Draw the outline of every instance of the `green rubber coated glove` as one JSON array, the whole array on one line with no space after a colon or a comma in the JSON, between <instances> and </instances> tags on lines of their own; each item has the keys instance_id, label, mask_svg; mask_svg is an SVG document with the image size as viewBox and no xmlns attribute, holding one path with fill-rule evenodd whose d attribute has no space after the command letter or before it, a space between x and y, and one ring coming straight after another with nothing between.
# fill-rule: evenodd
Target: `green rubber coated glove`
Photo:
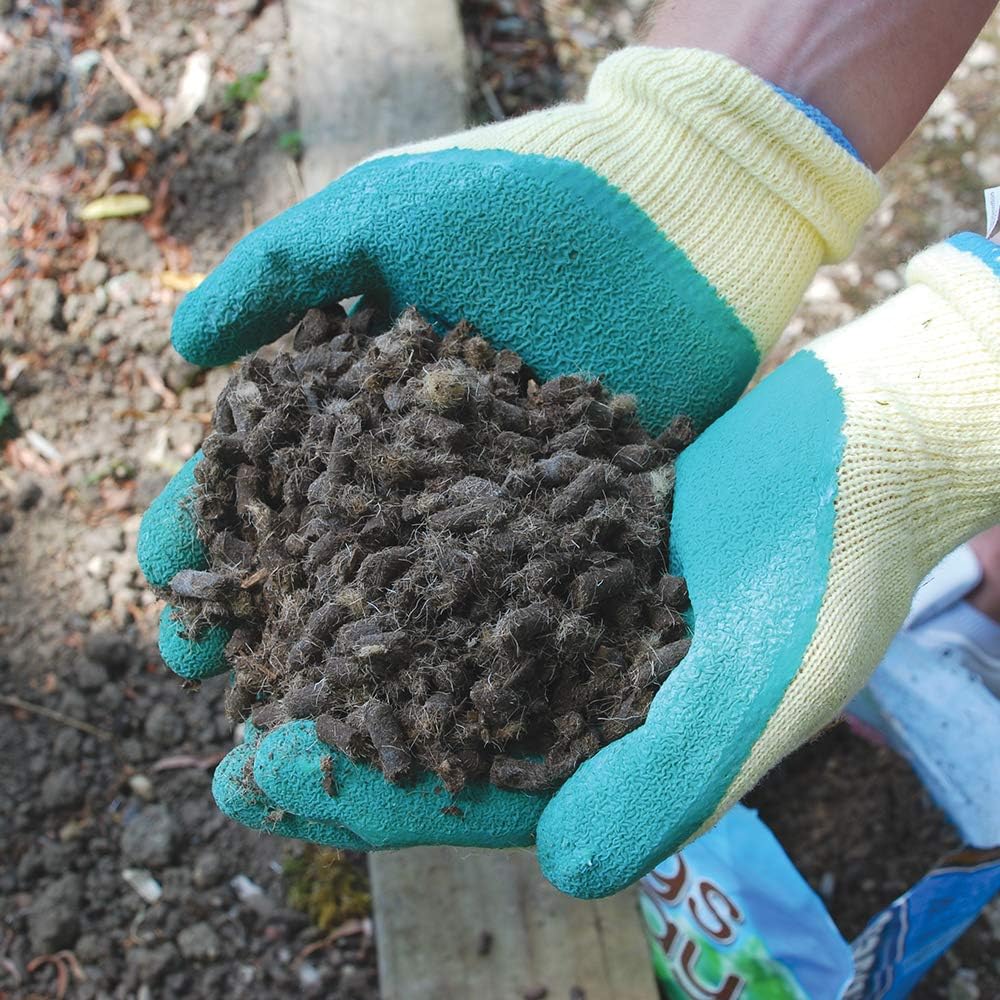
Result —
<instances>
[{"instance_id":1,"label":"green rubber coated glove","mask_svg":"<svg viewBox=\"0 0 1000 1000\"><path fill-rule=\"evenodd\" d=\"M185 359L201 365L224 364L281 334L307 309L361 292L394 313L411 303L446 327L465 317L497 346L517 350L542 378L578 371L601 373L610 391L635 394L644 425L655 431L672 415L685 412L704 428L735 401L790 315L819 263L846 255L878 195L876 183L829 121L723 57L701 51L634 48L609 57L595 74L585 101L377 156L245 238L176 312L172 342ZM339 758L332 761L339 793L313 803L316 769L328 755L307 724L296 724L240 746L218 771L214 790L222 808L243 821L281 832L296 816L330 824L328 842L359 837L374 847L430 842L507 845L531 843L543 799L492 789L469 789L447 814L431 782L408 794ZM144 517L139 543L139 563L152 586L165 587L179 570L205 565L188 506L198 454L186 464ZM161 650L166 664L184 677L198 678L225 671L226 631L215 628L195 644L180 633L168 607L161 620ZM244 780L252 767L256 787Z\"/></svg>"},{"instance_id":2,"label":"green rubber coated glove","mask_svg":"<svg viewBox=\"0 0 1000 1000\"><path fill-rule=\"evenodd\" d=\"M672 569L686 576L693 610L693 648L656 695L644 725L586 761L557 792L540 820L536 840L541 869L557 887L578 897L596 897L622 889L711 825L779 760L828 724L869 678L907 614L914 591L927 572L959 543L1000 518L1000 247L970 233L924 251L908 265L908 288L864 317L799 352L704 433L679 459L671 534Z\"/></svg>"}]
</instances>

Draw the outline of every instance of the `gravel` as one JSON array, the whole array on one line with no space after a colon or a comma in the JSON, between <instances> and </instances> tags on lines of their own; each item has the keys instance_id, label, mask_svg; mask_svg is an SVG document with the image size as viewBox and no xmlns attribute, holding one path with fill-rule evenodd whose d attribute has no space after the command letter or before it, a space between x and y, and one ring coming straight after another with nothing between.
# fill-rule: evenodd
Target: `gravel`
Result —
<instances>
[{"instance_id":1,"label":"gravel","mask_svg":"<svg viewBox=\"0 0 1000 1000\"><path fill-rule=\"evenodd\" d=\"M72 947L78 935L80 923L80 909L83 887L80 875L68 874L51 883L34 898L28 912L28 932L33 951L41 954Z\"/></svg>"},{"instance_id":2,"label":"gravel","mask_svg":"<svg viewBox=\"0 0 1000 1000\"><path fill-rule=\"evenodd\" d=\"M143 809L138 815L125 829L122 839L122 855L130 863L154 869L164 867L171 861L180 841L180 831L167 806L163 805L150 805Z\"/></svg>"},{"instance_id":3,"label":"gravel","mask_svg":"<svg viewBox=\"0 0 1000 1000\"><path fill-rule=\"evenodd\" d=\"M222 943L211 925L205 922L200 922L182 930L177 936L177 945L184 958L206 961L213 961L218 958L222 951Z\"/></svg>"},{"instance_id":4,"label":"gravel","mask_svg":"<svg viewBox=\"0 0 1000 1000\"><path fill-rule=\"evenodd\" d=\"M105 261L125 266L137 271L153 271L159 268L161 261L160 251L140 222L127 219L110 219L103 224L99 237L99 252Z\"/></svg>"}]
</instances>

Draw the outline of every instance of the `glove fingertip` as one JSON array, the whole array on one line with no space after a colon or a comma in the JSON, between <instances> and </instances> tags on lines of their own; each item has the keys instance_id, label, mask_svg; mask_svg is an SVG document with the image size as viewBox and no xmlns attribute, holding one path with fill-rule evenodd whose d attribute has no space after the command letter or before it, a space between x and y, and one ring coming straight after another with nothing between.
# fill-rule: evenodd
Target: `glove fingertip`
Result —
<instances>
[{"instance_id":1,"label":"glove fingertip","mask_svg":"<svg viewBox=\"0 0 1000 1000\"><path fill-rule=\"evenodd\" d=\"M220 626L213 626L205 631L198 640L192 640L185 635L183 623L177 618L177 610L168 604L161 614L159 628L159 648L162 658L169 669L186 680L199 680L225 672L229 667L225 655L225 649L231 637L230 631Z\"/></svg>"},{"instance_id":2,"label":"glove fingertip","mask_svg":"<svg viewBox=\"0 0 1000 1000\"><path fill-rule=\"evenodd\" d=\"M251 775L254 759L259 747L256 741L248 741L230 751L218 766L213 776L212 793L218 807L227 817L243 825L269 834L307 841L342 850L365 852L373 849L371 845L344 827L331 823L309 820L275 807L256 784Z\"/></svg>"},{"instance_id":3,"label":"glove fingertip","mask_svg":"<svg viewBox=\"0 0 1000 1000\"><path fill-rule=\"evenodd\" d=\"M642 727L603 748L598 754L583 764L556 793L540 818L537 829L537 857L543 874L557 889L578 899L604 898L629 886L670 853L672 819L667 801L682 799L691 791L672 786L669 772L662 774Z\"/></svg>"},{"instance_id":4,"label":"glove fingertip","mask_svg":"<svg viewBox=\"0 0 1000 1000\"><path fill-rule=\"evenodd\" d=\"M208 317L212 288L217 278L212 275L198 288L187 294L180 302L175 312L171 330L171 343L175 350L189 363L206 368L228 363L238 357L241 351L230 344L230 338L224 337L217 328L218 324L210 321Z\"/></svg>"},{"instance_id":5,"label":"glove fingertip","mask_svg":"<svg viewBox=\"0 0 1000 1000\"><path fill-rule=\"evenodd\" d=\"M217 766L212 778L212 793L218 807L228 817L246 826L257 828L261 827L272 808L265 797L252 781L246 779L254 751L254 744L247 742L232 749Z\"/></svg>"},{"instance_id":6,"label":"glove fingertip","mask_svg":"<svg viewBox=\"0 0 1000 1000\"><path fill-rule=\"evenodd\" d=\"M198 537L191 507L196 482L194 472L202 456L200 451L190 458L152 503L142 518L137 544L137 556L140 568L150 585L157 588L166 588L177 573L184 569L200 569L206 565L206 552Z\"/></svg>"},{"instance_id":7,"label":"glove fingertip","mask_svg":"<svg viewBox=\"0 0 1000 1000\"><path fill-rule=\"evenodd\" d=\"M314 724L306 719L285 723L262 737L254 765L254 781L267 793L280 799L282 805L293 813L328 820L336 818L337 801L323 790L321 762L324 757L329 757L332 764L348 763L339 753L321 743L317 738ZM331 779L343 785L342 777L331 772Z\"/></svg>"}]
</instances>

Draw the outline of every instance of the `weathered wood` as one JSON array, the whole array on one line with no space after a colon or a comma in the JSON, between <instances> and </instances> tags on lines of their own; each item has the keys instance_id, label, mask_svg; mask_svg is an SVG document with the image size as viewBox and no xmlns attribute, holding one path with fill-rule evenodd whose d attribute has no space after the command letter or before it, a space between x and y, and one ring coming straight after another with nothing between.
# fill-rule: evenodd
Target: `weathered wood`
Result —
<instances>
[{"instance_id":1,"label":"weathered wood","mask_svg":"<svg viewBox=\"0 0 1000 1000\"><path fill-rule=\"evenodd\" d=\"M558 893L541 875L533 852L435 848L371 855L371 869L382 1000L518 1000L543 986L548 1000L653 1000L657 995L634 890L598 901L579 901Z\"/></svg>"},{"instance_id":2,"label":"weathered wood","mask_svg":"<svg viewBox=\"0 0 1000 1000\"><path fill-rule=\"evenodd\" d=\"M455 0L379 0L373 3L350 0L287 0L291 42L295 58L296 88L304 147L302 174L307 193L313 193L358 161L381 149L454 131L464 126L466 112L464 44Z\"/></svg>"},{"instance_id":3,"label":"weathered wood","mask_svg":"<svg viewBox=\"0 0 1000 1000\"><path fill-rule=\"evenodd\" d=\"M559 893L541 877L533 852L426 848L370 856L382 1000L517 1000L544 985L547 998L573 1000L650 1000L657 995L633 892L594 902L576 901ZM461 129L465 118L464 49L455 0L380 0L376 4L351 0L286 0L300 120L305 150L301 176L310 194L376 150Z\"/></svg>"}]
</instances>

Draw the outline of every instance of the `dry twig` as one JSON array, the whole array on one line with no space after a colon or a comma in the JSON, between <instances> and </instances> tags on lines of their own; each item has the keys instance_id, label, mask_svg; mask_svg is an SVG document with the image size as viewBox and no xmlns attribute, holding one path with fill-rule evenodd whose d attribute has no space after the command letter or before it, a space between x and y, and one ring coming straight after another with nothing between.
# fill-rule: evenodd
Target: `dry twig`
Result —
<instances>
[{"instance_id":1,"label":"dry twig","mask_svg":"<svg viewBox=\"0 0 1000 1000\"><path fill-rule=\"evenodd\" d=\"M109 70L121 86L132 99L141 112L158 121L162 118L162 109L160 102L146 94L135 79L123 68L109 49L103 49L101 53L102 59Z\"/></svg>"},{"instance_id":2,"label":"dry twig","mask_svg":"<svg viewBox=\"0 0 1000 1000\"><path fill-rule=\"evenodd\" d=\"M16 696L0 695L0 704L11 708L26 711L44 717L87 733L103 740L113 740L114 736L111 732L81 720L76 719L48 707L24 701Z\"/></svg>"}]
</instances>

